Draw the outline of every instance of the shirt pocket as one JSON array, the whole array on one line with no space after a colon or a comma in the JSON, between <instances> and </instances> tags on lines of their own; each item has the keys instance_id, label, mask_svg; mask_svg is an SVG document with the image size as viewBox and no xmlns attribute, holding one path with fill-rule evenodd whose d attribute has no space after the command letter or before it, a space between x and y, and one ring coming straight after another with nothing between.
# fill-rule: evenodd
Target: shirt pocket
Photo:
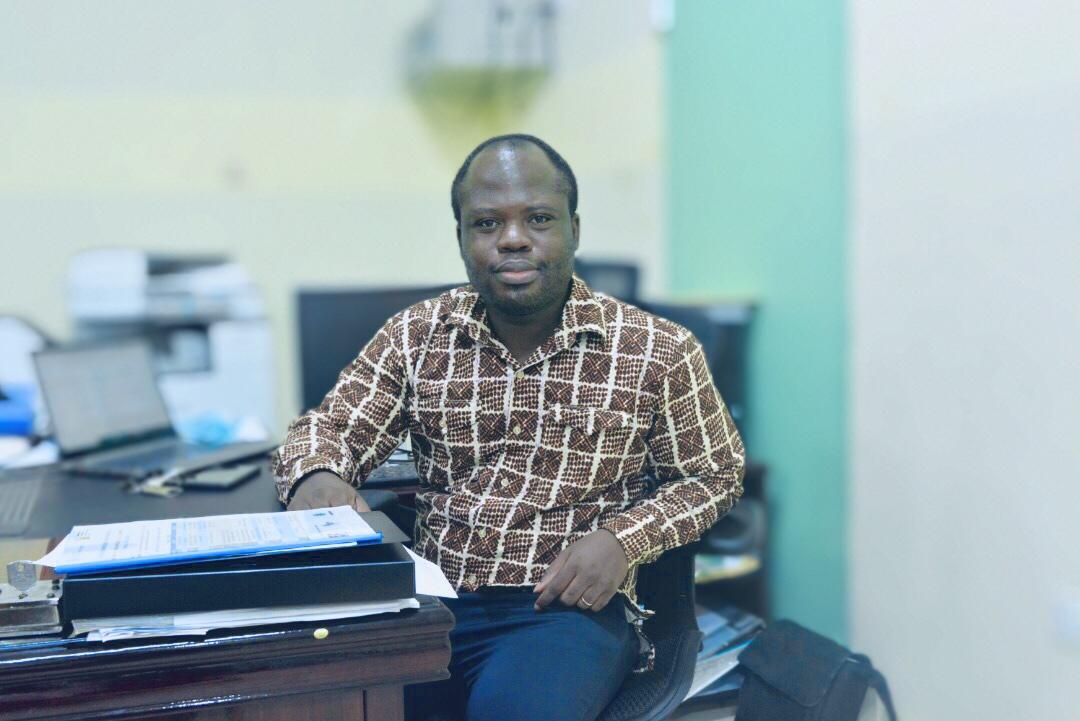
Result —
<instances>
[{"instance_id":1,"label":"shirt pocket","mask_svg":"<svg viewBox=\"0 0 1080 721\"><path fill-rule=\"evenodd\" d=\"M601 431L636 430L639 424L635 416L627 412L580 405L555 405L548 413L549 419L555 424L568 426L586 435L598 435Z\"/></svg>"},{"instance_id":2,"label":"shirt pocket","mask_svg":"<svg viewBox=\"0 0 1080 721\"><path fill-rule=\"evenodd\" d=\"M432 386L424 389L416 394L412 406L412 415L414 436L417 432L437 448L446 449L451 435L459 435L463 425L468 425L472 417L474 404L471 398L452 393L453 389L442 386Z\"/></svg>"},{"instance_id":3,"label":"shirt pocket","mask_svg":"<svg viewBox=\"0 0 1080 721\"><path fill-rule=\"evenodd\" d=\"M561 437L572 451L587 454L600 454L606 459L621 459L643 454L645 450L645 438L651 418L646 412L640 416L630 412L582 405L557 405L550 409L545 420L548 431Z\"/></svg>"},{"instance_id":4,"label":"shirt pocket","mask_svg":"<svg viewBox=\"0 0 1080 721\"><path fill-rule=\"evenodd\" d=\"M639 473L645 458L645 435L648 429L649 419L630 412L582 405L556 405L547 410L544 420L544 448L540 452L550 454L552 464L557 465L562 472L551 477L560 479L560 488L556 498L556 505L578 502L597 493L623 478Z\"/></svg>"}]
</instances>

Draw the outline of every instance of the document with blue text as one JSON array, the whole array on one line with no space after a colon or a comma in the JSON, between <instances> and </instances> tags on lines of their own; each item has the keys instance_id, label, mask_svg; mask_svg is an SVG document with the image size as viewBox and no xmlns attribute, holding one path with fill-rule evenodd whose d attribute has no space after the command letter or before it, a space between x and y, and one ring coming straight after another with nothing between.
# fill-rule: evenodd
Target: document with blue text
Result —
<instances>
[{"instance_id":1,"label":"document with blue text","mask_svg":"<svg viewBox=\"0 0 1080 721\"><path fill-rule=\"evenodd\" d=\"M58 574L74 574L126 569L212 559L323 549L331 547L380 542L382 533L374 530L351 506L270 513L240 514L81 526L76 526L51 552L34 563L53 568Z\"/></svg>"}]
</instances>

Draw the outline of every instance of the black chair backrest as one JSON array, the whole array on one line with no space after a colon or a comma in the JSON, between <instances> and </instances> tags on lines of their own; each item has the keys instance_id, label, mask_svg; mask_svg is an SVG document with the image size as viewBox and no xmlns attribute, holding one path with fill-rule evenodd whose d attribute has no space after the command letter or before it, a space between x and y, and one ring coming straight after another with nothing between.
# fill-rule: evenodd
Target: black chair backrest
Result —
<instances>
[{"instance_id":1,"label":"black chair backrest","mask_svg":"<svg viewBox=\"0 0 1080 721\"><path fill-rule=\"evenodd\" d=\"M637 589L639 600L646 608L655 612L655 616L646 623L645 630L649 637L656 640L669 636L675 628L697 628L694 589L694 553L692 547L681 547L664 553L658 560L640 568Z\"/></svg>"}]
</instances>

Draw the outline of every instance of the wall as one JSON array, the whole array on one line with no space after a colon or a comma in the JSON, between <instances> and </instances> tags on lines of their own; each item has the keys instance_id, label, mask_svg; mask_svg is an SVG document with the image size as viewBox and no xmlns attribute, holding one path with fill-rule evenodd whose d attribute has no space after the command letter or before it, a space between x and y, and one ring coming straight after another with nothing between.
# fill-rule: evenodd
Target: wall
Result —
<instances>
[{"instance_id":1,"label":"wall","mask_svg":"<svg viewBox=\"0 0 1080 721\"><path fill-rule=\"evenodd\" d=\"M1080 676L1080 443L1080 382L1076 376L1080 351L1080 48L1080 6L1067 0L943 3L924 0L895 4L858 0L852 3L852 101L853 157L851 599L853 638L888 674L905 719L1080 719L1076 683Z\"/></svg>"},{"instance_id":2,"label":"wall","mask_svg":"<svg viewBox=\"0 0 1080 721\"><path fill-rule=\"evenodd\" d=\"M845 356L845 195L844 2L732 3L685 0L677 4L674 28L669 38L670 210L672 287L687 296L749 296L760 302L751 345L749 423L744 429L750 453L768 464L774 550L771 580L776 615L794 618L836 638L845 636Z\"/></svg>"},{"instance_id":3,"label":"wall","mask_svg":"<svg viewBox=\"0 0 1080 721\"><path fill-rule=\"evenodd\" d=\"M407 38L431 5L423 0L359 3L333 0L220 3L205 0L168 4L113 0L84 4L4 0L0 7L0 311L25 315L61 337L68 332L63 297L65 261L76 250L101 246L129 246L169 252L226 251L250 268L265 291L276 338L279 432L300 407L293 291L299 286L422 284L463 280L448 199L449 182L468 150L485 137L502 132L529 131L547 139L571 162L581 182L582 254L635 259L646 267L645 288L655 295L665 282L662 236L662 53L644 0L596 0L559 3L554 70L524 110L478 106L449 119L409 89L405 68Z\"/></svg>"}]
</instances>

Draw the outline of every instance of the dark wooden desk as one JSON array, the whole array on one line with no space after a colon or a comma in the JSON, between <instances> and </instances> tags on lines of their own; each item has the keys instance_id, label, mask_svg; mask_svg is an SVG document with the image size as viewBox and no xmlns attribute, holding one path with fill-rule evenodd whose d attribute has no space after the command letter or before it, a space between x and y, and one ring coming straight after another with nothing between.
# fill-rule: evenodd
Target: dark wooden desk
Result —
<instances>
[{"instance_id":1,"label":"dark wooden desk","mask_svg":"<svg viewBox=\"0 0 1080 721\"><path fill-rule=\"evenodd\" d=\"M351 621L276 627L191 640L77 643L57 648L0 651L0 719L228 719L232 721L364 720L403 719L403 685L446 678L450 652L448 635L454 616L436 598L420 597L421 609ZM318 641L313 632L318 625L330 631L327 637Z\"/></svg>"},{"instance_id":2,"label":"dark wooden desk","mask_svg":"<svg viewBox=\"0 0 1080 721\"><path fill-rule=\"evenodd\" d=\"M62 647L0 651L0 719L137 719L141 718L258 720L345 719L402 719L402 685L446 678L450 652L448 636L454 617L437 599L421 596L421 609L366 619L228 633L216 632L206 639L95 644L82 642ZM124 493L121 481L73 476L54 466L0 472L0 480L33 479L42 486L29 526L21 539L0 538L0 560L37 557L45 552L44 542L26 539L64 536L73 525L281 510L267 467L258 477L226 492L190 490L170 500ZM328 638L315 640L312 630L320 626L329 630Z\"/></svg>"},{"instance_id":3,"label":"dark wooden desk","mask_svg":"<svg viewBox=\"0 0 1080 721\"><path fill-rule=\"evenodd\" d=\"M0 484L10 480L26 480L38 483L40 490L28 527L19 536L26 538L62 537L76 525L243 513L271 512L281 510L268 462L263 461L260 474L230 490L222 491L199 489L189 489L175 498L161 498L124 492L124 481L108 478L93 478L64 472L56 465L20 469L0 470ZM409 463L407 468L377 468L363 490L388 490L399 494L415 492L417 484L414 468Z\"/></svg>"},{"instance_id":4,"label":"dark wooden desk","mask_svg":"<svg viewBox=\"0 0 1080 721\"><path fill-rule=\"evenodd\" d=\"M227 491L191 489L171 499L129 493L124 490L124 482L116 479L80 476L65 472L56 465L0 471L0 484L10 481L24 480L37 483L40 489L28 527L20 536L27 538L63 537L76 525L94 524L253 512L282 511L267 464L259 475Z\"/></svg>"}]
</instances>

